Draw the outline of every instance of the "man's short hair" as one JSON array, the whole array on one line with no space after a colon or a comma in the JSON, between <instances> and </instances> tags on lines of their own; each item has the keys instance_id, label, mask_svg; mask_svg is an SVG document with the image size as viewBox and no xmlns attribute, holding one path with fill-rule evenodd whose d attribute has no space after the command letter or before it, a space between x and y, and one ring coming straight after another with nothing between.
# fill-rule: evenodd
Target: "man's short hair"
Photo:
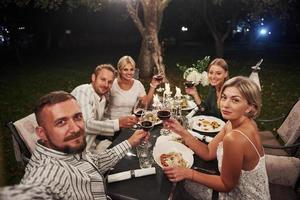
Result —
<instances>
[{"instance_id":1,"label":"man's short hair","mask_svg":"<svg viewBox=\"0 0 300 200\"><path fill-rule=\"evenodd\" d=\"M41 113L44 108L44 107L49 106L69 100L73 99L76 100L76 99L74 96L67 92L63 91L53 91L41 97L37 102L35 106L34 111L38 125L41 125L42 122Z\"/></svg>"},{"instance_id":2,"label":"man's short hair","mask_svg":"<svg viewBox=\"0 0 300 200\"><path fill-rule=\"evenodd\" d=\"M104 69L108 70L112 72L114 76L117 76L117 72L115 68L110 64L103 64L99 65L95 68L94 73L96 76L97 76L99 72L103 69Z\"/></svg>"}]
</instances>

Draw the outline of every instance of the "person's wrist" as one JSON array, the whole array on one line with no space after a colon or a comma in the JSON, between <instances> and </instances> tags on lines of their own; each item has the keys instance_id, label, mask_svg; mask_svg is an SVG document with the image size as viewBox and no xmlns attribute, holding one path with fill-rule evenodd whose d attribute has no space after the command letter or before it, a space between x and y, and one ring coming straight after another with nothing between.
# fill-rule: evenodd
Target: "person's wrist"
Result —
<instances>
[{"instance_id":1,"label":"person's wrist","mask_svg":"<svg viewBox=\"0 0 300 200\"><path fill-rule=\"evenodd\" d=\"M155 89L157 87L151 83L150 84L149 83L150 87Z\"/></svg>"},{"instance_id":2,"label":"person's wrist","mask_svg":"<svg viewBox=\"0 0 300 200\"><path fill-rule=\"evenodd\" d=\"M191 170L192 172L191 180L193 181L194 179L194 170Z\"/></svg>"}]
</instances>

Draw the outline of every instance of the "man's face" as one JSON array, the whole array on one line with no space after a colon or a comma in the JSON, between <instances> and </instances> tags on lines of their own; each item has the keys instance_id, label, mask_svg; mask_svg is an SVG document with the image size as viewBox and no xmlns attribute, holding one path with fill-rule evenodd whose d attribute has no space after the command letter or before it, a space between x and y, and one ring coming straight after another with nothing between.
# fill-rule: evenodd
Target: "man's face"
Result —
<instances>
[{"instance_id":1,"label":"man's face","mask_svg":"<svg viewBox=\"0 0 300 200\"><path fill-rule=\"evenodd\" d=\"M85 149L86 145L84 126L84 122L81 110L77 101L72 99L66 101L52 105L44 107L42 111L41 116L42 121L41 126L37 127L37 133L44 142L46 147L66 153L80 153Z\"/></svg>"},{"instance_id":2,"label":"man's face","mask_svg":"<svg viewBox=\"0 0 300 200\"><path fill-rule=\"evenodd\" d=\"M92 85L96 93L100 96L104 95L109 92L112 86L113 81L115 77L112 71L105 69L103 69L96 74L92 74Z\"/></svg>"}]
</instances>

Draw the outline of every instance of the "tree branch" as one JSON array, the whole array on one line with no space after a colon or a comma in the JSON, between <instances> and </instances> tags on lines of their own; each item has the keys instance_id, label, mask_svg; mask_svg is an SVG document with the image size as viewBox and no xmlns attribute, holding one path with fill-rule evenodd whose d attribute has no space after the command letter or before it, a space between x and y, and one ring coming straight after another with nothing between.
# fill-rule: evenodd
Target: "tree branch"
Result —
<instances>
[{"instance_id":1,"label":"tree branch","mask_svg":"<svg viewBox=\"0 0 300 200\"><path fill-rule=\"evenodd\" d=\"M158 19L157 22L158 22L157 27L158 33L160 30L163 19L163 14L165 9L169 4L172 1L170 0L160 0L162 1L158 2L158 17L157 15Z\"/></svg>"},{"instance_id":2,"label":"tree branch","mask_svg":"<svg viewBox=\"0 0 300 200\"><path fill-rule=\"evenodd\" d=\"M127 4L127 10L134 23L142 36L143 36L143 34L145 30L145 29L138 15L139 6L139 2L136 3L135 8L134 7L134 2L132 1L128 1Z\"/></svg>"}]
</instances>

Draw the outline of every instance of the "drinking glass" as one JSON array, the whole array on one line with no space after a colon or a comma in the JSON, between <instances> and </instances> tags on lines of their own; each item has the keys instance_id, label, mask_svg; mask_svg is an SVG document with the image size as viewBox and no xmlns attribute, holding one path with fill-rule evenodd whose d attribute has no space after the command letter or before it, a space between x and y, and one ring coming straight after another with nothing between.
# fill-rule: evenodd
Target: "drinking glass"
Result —
<instances>
[{"instance_id":1,"label":"drinking glass","mask_svg":"<svg viewBox=\"0 0 300 200\"><path fill-rule=\"evenodd\" d=\"M191 88L196 84L192 81L185 81L184 84L187 88Z\"/></svg>"},{"instance_id":2,"label":"drinking glass","mask_svg":"<svg viewBox=\"0 0 300 200\"><path fill-rule=\"evenodd\" d=\"M152 129L154 125L154 123L153 119L149 118L145 115L141 118L141 120L140 125L142 129L146 132L148 132L150 135L151 136L150 132ZM151 142L149 140L145 141L145 140L141 143L147 144L148 147L152 146Z\"/></svg>"},{"instance_id":3,"label":"drinking glass","mask_svg":"<svg viewBox=\"0 0 300 200\"><path fill-rule=\"evenodd\" d=\"M161 83L162 83L162 82L164 78L164 76L160 73L153 76L153 78L157 81ZM162 93L163 92L163 88L160 86L155 90L159 93Z\"/></svg>"},{"instance_id":4,"label":"drinking glass","mask_svg":"<svg viewBox=\"0 0 300 200\"><path fill-rule=\"evenodd\" d=\"M141 143L141 144L136 147L137 153L137 154L139 161L140 168L149 168L151 167L153 162L151 158L151 152L149 146L146 144Z\"/></svg>"},{"instance_id":5,"label":"drinking glass","mask_svg":"<svg viewBox=\"0 0 300 200\"><path fill-rule=\"evenodd\" d=\"M157 74L153 76L154 79L160 82L161 81L162 81L164 77L163 76L162 74Z\"/></svg>"},{"instance_id":6,"label":"drinking glass","mask_svg":"<svg viewBox=\"0 0 300 200\"><path fill-rule=\"evenodd\" d=\"M157 117L161 120L163 121L169 119L171 116L171 112L172 106L171 99L166 99L163 103L163 104L159 111L157 111ZM170 130L163 128L162 128L160 132L161 135L166 135L170 134Z\"/></svg>"},{"instance_id":7,"label":"drinking glass","mask_svg":"<svg viewBox=\"0 0 300 200\"><path fill-rule=\"evenodd\" d=\"M140 122L140 119L144 116L145 112L146 108L147 110L147 105L143 104L142 100L140 98L135 104L133 108L133 113L138 119ZM140 124L138 123L132 127L135 129L139 129L140 128Z\"/></svg>"}]
</instances>

